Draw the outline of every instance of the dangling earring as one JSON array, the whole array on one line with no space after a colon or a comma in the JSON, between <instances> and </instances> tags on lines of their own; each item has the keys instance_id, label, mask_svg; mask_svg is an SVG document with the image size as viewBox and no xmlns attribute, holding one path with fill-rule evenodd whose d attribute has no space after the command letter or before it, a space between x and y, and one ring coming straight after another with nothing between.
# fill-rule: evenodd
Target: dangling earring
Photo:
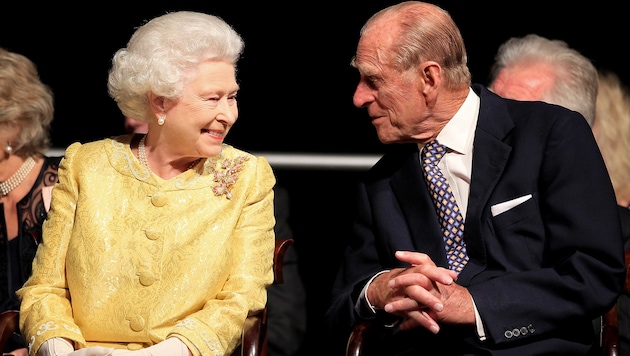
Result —
<instances>
[{"instance_id":1,"label":"dangling earring","mask_svg":"<svg viewBox=\"0 0 630 356\"><path fill-rule=\"evenodd\" d=\"M11 141L7 141L6 143L5 152L9 154L11 154L13 150L12 144Z\"/></svg>"},{"instance_id":2,"label":"dangling earring","mask_svg":"<svg viewBox=\"0 0 630 356\"><path fill-rule=\"evenodd\" d=\"M164 125L165 119L165 117L164 116L160 116L157 121L158 125L160 125L160 126Z\"/></svg>"}]
</instances>

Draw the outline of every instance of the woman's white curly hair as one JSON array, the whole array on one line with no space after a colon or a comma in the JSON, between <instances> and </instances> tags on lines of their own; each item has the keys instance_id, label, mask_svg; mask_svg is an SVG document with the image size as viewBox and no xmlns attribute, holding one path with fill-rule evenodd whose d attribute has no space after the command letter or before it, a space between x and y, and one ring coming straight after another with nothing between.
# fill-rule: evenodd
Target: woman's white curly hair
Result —
<instances>
[{"instance_id":1,"label":"woman's white curly hair","mask_svg":"<svg viewBox=\"0 0 630 356\"><path fill-rule=\"evenodd\" d=\"M179 11L165 14L149 21L136 30L125 48L119 49L113 57L108 80L108 91L124 115L139 120L148 121L154 118L149 101L149 93L172 99L178 98L186 81L194 75L200 63L212 60L227 61L235 66L241 55L244 47L244 41L232 27L219 17L203 13L188 11Z\"/></svg>"}]
</instances>

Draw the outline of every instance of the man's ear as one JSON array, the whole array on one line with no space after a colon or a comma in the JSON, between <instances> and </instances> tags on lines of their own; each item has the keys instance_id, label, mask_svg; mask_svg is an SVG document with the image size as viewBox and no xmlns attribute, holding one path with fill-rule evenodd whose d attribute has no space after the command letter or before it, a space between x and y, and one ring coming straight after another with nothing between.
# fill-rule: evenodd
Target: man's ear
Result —
<instances>
[{"instance_id":1,"label":"man's ear","mask_svg":"<svg viewBox=\"0 0 630 356\"><path fill-rule=\"evenodd\" d=\"M437 89L442 80L442 71L441 67L437 62L431 61L427 61L420 64L419 72L422 77L425 84L424 85L423 93L427 94Z\"/></svg>"}]
</instances>

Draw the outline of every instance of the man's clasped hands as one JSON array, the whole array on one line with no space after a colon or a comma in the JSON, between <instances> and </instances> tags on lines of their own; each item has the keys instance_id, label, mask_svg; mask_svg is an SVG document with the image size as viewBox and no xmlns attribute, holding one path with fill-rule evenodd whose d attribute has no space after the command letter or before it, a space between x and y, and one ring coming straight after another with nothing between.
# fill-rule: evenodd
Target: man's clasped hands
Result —
<instances>
[{"instance_id":1,"label":"man's clasped hands","mask_svg":"<svg viewBox=\"0 0 630 356\"><path fill-rule=\"evenodd\" d=\"M459 274L452 270L436 266L429 256L423 253L406 251L397 251L395 255L398 260L409 263L411 267L393 269L377 276L371 283L367 292L367 298L373 306L404 319L399 325L400 330L406 330L421 326L436 334L441 329L438 323L457 324L475 324L475 316L472 298L467 289L455 283Z\"/></svg>"}]
</instances>

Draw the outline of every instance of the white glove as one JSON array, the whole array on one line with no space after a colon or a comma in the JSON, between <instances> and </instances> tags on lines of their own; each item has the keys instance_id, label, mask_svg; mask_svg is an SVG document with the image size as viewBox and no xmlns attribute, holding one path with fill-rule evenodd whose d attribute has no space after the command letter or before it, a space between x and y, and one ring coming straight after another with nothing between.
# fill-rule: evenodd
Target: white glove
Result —
<instances>
[{"instance_id":1,"label":"white glove","mask_svg":"<svg viewBox=\"0 0 630 356\"><path fill-rule=\"evenodd\" d=\"M189 349L180 339L175 337L171 337L157 344L145 349L134 351L119 349L114 350L111 355L114 356L189 356L190 354ZM68 355L72 356L76 355Z\"/></svg>"},{"instance_id":2,"label":"white glove","mask_svg":"<svg viewBox=\"0 0 630 356\"><path fill-rule=\"evenodd\" d=\"M86 348L75 351L71 343L65 339L61 338L53 338L45 341L41 346L37 352L36 356L109 356L115 350L112 348L106 348L97 346Z\"/></svg>"},{"instance_id":3,"label":"white glove","mask_svg":"<svg viewBox=\"0 0 630 356\"><path fill-rule=\"evenodd\" d=\"M107 348L99 346L92 346L94 347L90 347L71 352L71 353L63 355L59 355L62 356L111 356L114 349L112 348Z\"/></svg>"}]
</instances>

